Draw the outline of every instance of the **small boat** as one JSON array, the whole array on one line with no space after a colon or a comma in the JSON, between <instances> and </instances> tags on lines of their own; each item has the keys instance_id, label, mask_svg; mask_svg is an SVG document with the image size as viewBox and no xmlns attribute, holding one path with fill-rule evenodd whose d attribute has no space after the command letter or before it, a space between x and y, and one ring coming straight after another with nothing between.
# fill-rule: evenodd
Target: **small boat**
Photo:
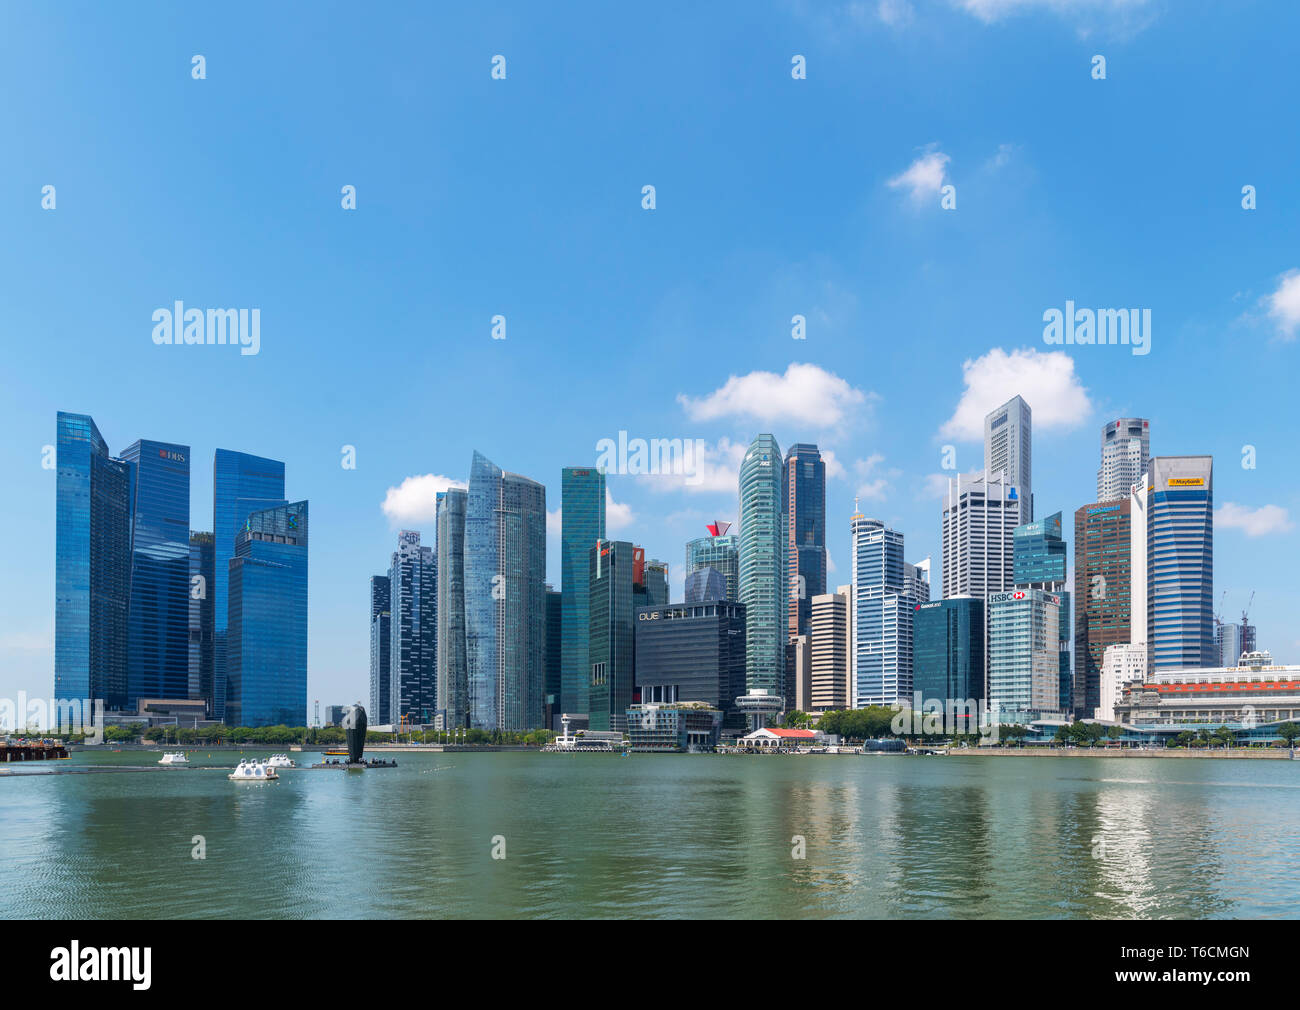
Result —
<instances>
[{"instance_id":1,"label":"small boat","mask_svg":"<svg viewBox=\"0 0 1300 1010\"><path fill-rule=\"evenodd\" d=\"M295 768L295 762L289 758L287 754L279 753L281 754L274 754L265 762L268 768Z\"/></svg>"},{"instance_id":2,"label":"small boat","mask_svg":"<svg viewBox=\"0 0 1300 1010\"><path fill-rule=\"evenodd\" d=\"M180 751L174 752L166 752L160 759L158 763L161 765L169 765L188 764L188 760L184 752Z\"/></svg>"},{"instance_id":3,"label":"small boat","mask_svg":"<svg viewBox=\"0 0 1300 1010\"><path fill-rule=\"evenodd\" d=\"M231 781L265 781L278 779L278 775L274 768L269 767L265 762L249 760L241 760L232 773L227 776Z\"/></svg>"}]
</instances>

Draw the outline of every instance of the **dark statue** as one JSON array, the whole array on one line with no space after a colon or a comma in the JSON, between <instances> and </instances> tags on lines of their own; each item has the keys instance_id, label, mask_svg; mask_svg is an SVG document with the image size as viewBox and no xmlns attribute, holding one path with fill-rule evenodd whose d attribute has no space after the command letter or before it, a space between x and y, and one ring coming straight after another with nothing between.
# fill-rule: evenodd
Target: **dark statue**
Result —
<instances>
[{"instance_id":1,"label":"dark statue","mask_svg":"<svg viewBox=\"0 0 1300 1010\"><path fill-rule=\"evenodd\" d=\"M349 763L356 764L361 762L367 731L367 718L365 708L358 703L347 709L340 723L345 732L347 746L349 757Z\"/></svg>"}]
</instances>

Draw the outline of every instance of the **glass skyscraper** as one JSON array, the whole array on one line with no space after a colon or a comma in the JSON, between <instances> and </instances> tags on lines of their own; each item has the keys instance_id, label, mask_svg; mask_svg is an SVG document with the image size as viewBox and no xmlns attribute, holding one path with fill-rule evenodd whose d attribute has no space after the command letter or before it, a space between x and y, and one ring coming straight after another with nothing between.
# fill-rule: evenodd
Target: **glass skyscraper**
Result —
<instances>
[{"instance_id":1,"label":"glass skyscraper","mask_svg":"<svg viewBox=\"0 0 1300 1010\"><path fill-rule=\"evenodd\" d=\"M436 501L437 603L438 626L437 643L437 698L444 729L467 726L469 710L466 646L465 575L465 524L467 493L464 489L451 488L438 494Z\"/></svg>"},{"instance_id":2,"label":"glass skyscraper","mask_svg":"<svg viewBox=\"0 0 1300 1010\"><path fill-rule=\"evenodd\" d=\"M188 699L204 699L208 717L213 713L213 609L212 590L214 579L214 539L212 533L195 531L190 533L190 576L188 622L189 631L188 654Z\"/></svg>"},{"instance_id":3,"label":"glass skyscraper","mask_svg":"<svg viewBox=\"0 0 1300 1010\"><path fill-rule=\"evenodd\" d=\"M991 594L988 601L989 707L1014 720L1062 711L1059 693L1059 626L1060 596L1036 588Z\"/></svg>"},{"instance_id":4,"label":"glass skyscraper","mask_svg":"<svg viewBox=\"0 0 1300 1010\"><path fill-rule=\"evenodd\" d=\"M546 504L544 486L528 478L503 471L478 452L473 453L465 519L465 581L466 647L471 726L488 730L525 731L542 726L544 693Z\"/></svg>"},{"instance_id":5,"label":"glass skyscraper","mask_svg":"<svg viewBox=\"0 0 1300 1010\"><path fill-rule=\"evenodd\" d=\"M389 572L391 623L389 710L384 721L395 725L432 725L438 708L436 694L437 620L437 579L436 558L433 548L421 545L419 531L403 530L399 533L399 548L392 556Z\"/></svg>"},{"instance_id":6,"label":"glass skyscraper","mask_svg":"<svg viewBox=\"0 0 1300 1010\"><path fill-rule=\"evenodd\" d=\"M913 691L921 695L923 704L934 700L945 706L949 700L961 703L976 702L976 711L985 698L984 683L984 601L973 597L958 597L946 600L915 604L913 663ZM977 727L971 723L963 731L973 732Z\"/></svg>"},{"instance_id":7,"label":"glass skyscraper","mask_svg":"<svg viewBox=\"0 0 1300 1010\"><path fill-rule=\"evenodd\" d=\"M1062 533L1062 514L1057 512L1046 518L1016 527L1013 536L1013 569L1015 586L1057 589L1066 582L1067 548Z\"/></svg>"},{"instance_id":8,"label":"glass skyscraper","mask_svg":"<svg viewBox=\"0 0 1300 1010\"><path fill-rule=\"evenodd\" d=\"M1218 658L1213 625L1213 505L1212 456L1164 456L1151 459L1149 471L1147 545L1147 621L1149 672L1214 666Z\"/></svg>"},{"instance_id":9,"label":"glass skyscraper","mask_svg":"<svg viewBox=\"0 0 1300 1010\"><path fill-rule=\"evenodd\" d=\"M910 580L904 558L903 533L886 528L883 522L857 514L851 517L854 628L853 635L855 681L857 693L853 706L884 705L910 701L912 693L913 626L914 608L921 600L914 597L922 580L913 575Z\"/></svg>"},{"instance_id":10,"label":"glass skyscraper","mask_svg":"<svg viewBox=\"0 0 1300 1010\"><path fill-rule=\"evenodd\" d=\"M111 458L106 444L90 416L57 412L56 464L55 699L102 699L107 710L124 708L127 695L127 624L129 603L130 547L130 465Z\"/></svg>"},{"instance_id":11,"label":"glass skyscraper","mask_svg":"<svg viewBox=\"0 0 1300 1010\"><path fill-rule=\"evenodd\" d=\"M214 629L213 663L214 667L214 718L223 719L227 692L226 639L228 608L227 594L230 562L235 553L235 539L253 512L285 505L285 464L280 461L225 449L217 449L214 456L213 482L214 562L215 588L213 593Z\"/></svg>"},{"instance_id":12,"label":"glass skyscraper","mask_svg":"<svg viewBox=\"0 0 1300 1010\"><path fill-rule=\"evenodd\" d=\"M555 590L548 584L545 589L546 609L546 636L544 706L546 715L545 724L546 728L554 728L555 718L558 714L561 695L562 647L562 592Z\"/></svg>"},{"instance_id":13,"label":"glass skyscraper","mask_svg":"<svg viewBox=\"0 0 1300 1010\"><path fill-rule=\"evenodd\" d=\"M1070 690L1061 700L1062 708L1080 717L1090 717L1101 704L1101 673L1106 649L1113 644L1128 644L1133 641L1131 521L1131 504L1128 497L1117 501L1091 503L1077 509L1074 518L1075 537L1073 615L1075 674ZM1135 643L1145 645L1144 636L1140 631L1141 639Z\"/></svg>"},{"instance_id":14,"label":"glass skyscraper","mask_svg":"<svg viewBox=\"0 0 1300 1010\"><path fill-rule=\"evenodd\" d=\"M630 542L600 540L589 549L590 634L589 660L591 667L589 693L590 729L605 731L626 729L626 710L632 702L634 683L635 629L636 602L634 564L635 549Z\"/></svg>"},{"instance_id":15,"label":"glass skyscraper","mask_svg":"<svg viewBox=\"0 0 1300 1010\"><path fill-rule=\"evenodd\" d=\"M785 487L782 456L775 438L769 434L760 434L753 439L741 465L739 475L740 522L739 583L740 601L746 606L747 690L764 690L773 695L781 695L784 685L786 630L786 552L787 536L784 514Z\"/></svg>"},{"instance_id":16,"label":"glass skyscraper","mask_svg":"<svg viewBox=\"0 0 1300 1010\"><path fill-rule=\"evenodd\" d=\"M379 724L388 720L391 708L390 693L391 661L391 582L387 575L375 575L370 578L369 586L370 606L370 669L369 718Z\"/></svg>"},{"instance_id":17,"label":"glass skyscraper","mask_svg":"<svg viewBox=\"0 0 1300 1010\"><path fill-rule=\"evenodd\" d=\"M723 577L725 584L725 598L734 602L739 600L740 585L739 562L739 537L733 533L725 535L702 537L688 541L686 545L685 570L686 576L705 568L715 568Z\"/></svg>"},{"instance_id":18,"label":"glass skyscraper","mask_svg":"<svg viewBox=\"0 0 1300 1010\"><path fill-rule=\"evenodd\" d=\"M228 674L227 722L231 725L259 726L270 725L306 726L307 714L308 553L308 502L302 501L251 513L235 537L234 555L229 566L227 646Z\"/></svg>"},{"instance_id":19,"label":"glass skyscraper","mask_svg":"<svg viewBox=\"0 0 1300 1010\"><path fill-rule=\"evenodd\" d=\"M563 713L584 714L588 712L588 692L590 680L589 647L589 555L591 547L606 536L606 484L603 470L587 467L567 467L562 470L561 526L562 663L560 708Z\"/></svg>"},{"instance_id":20,"label":"glass skyscraper","mask_svg":"<svg viewBox=\"0 0 1300 1010\"><path fill-rule=\"evenodd\" d=\"M687 603L698 603L722 600L727 598L726 581L717 569L706 566L690 573L686 576L684 584L684 598Z\"/></svg>"},{"instance_id":21,"label":"glass skyscraper","mask_svg":"<svg viewBox=\"0 0 1300 1010\"><path fill-rule=\"evenodd\" d=\"M810 633L811 597L826 593L827 563L825 540L825 465L817 445L799 443L789 447L785 460L785 508L787 528L787 634L790 639Z\"/></svg>"},{"instance_id":22,"label":"glass skyscraper","mask_svg":"<svg viewBox=\"0 0 1300 1010\"><path fill-rule=\"evenodd\" d=\"M127 706L134 709L139 698L179 699L188 698L189 682L190 539L189 446L139 439L124 451L121 458L131 466L131 564L127 646Z\"/></svg>"}]
</instances>

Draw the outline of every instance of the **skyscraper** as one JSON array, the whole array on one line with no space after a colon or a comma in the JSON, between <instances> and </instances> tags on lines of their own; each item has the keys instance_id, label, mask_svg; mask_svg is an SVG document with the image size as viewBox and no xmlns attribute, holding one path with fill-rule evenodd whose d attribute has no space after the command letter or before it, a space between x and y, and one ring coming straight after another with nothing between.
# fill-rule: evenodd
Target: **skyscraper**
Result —
<instances>
[{"instance_id":1,"label":"skyscraper","mask_svg":"<svg viewBox=\"0 0 1300 1010\"><path fill-rule=\"evenodd\" d=\"M786 628L786 528L783 515L784 497L783 462L778 444L771 434L760 434L752 441L740 468L739 479L740 518L739 583L740 601L746 606L747 690L763 690L779 696L784 684Z\"/></svg>"},{"instance_id":2,"label":"skyscraper","mask_svg":"<svg viewBox=\"0 0 1300 1010\"><path fill-rule=\"evenodd\" d=\"M825 542L825 465L817 445L798 443L788 449L785 459L785 502L787 545L787 603L786 628L789 641L809 633L812 597L826 592L827 561Z\"/></svg>"},{"instance_id":3,"label":"skyscraper","mask_svg":"<svg viewBox=\"0 0 1300 1010\"><path fill-rule=\"evenodd\" d=\"M837 592L817 595L812 598L810 619L811 635L811 711L818 712L850 708L850 679L852 633L850 621L852 587L841 587Z\"/></svg>"},{"instance_id":4,"label":"skyscraper","mask_svg":"<svg viewBox=\"0 0 1300 1010\"><path fill-rule=\"evenodd\" d=\"M735 601L739 600L740 585L739 568L739 538L736 534L721 533L687 541L684 574L688 576L704 568L715 568L725 579L725 598ZM730 527L728 523L714 524L710 528L724 530Z\"/></svg>"},{"instance_id":5,"label":"skyscraper","mask_svg":"<svg viewBox=\"0 0 1300 1010\"><path fill-rule=\"evenodd\" d=\"M224 449L217 449L214 455L213 483L214 585L213 597L214 629L213 661L214 671L214 718L224 719L227 688L226 633L228 614L227 594L230 560L234 557L235 538L252 512L286 505L284 462Z\"/></svg>"},{"instance_id":6,"label":"skyscraper","mask_svg":"<svg viewBox=\"0 0 1300 1010\"><path fill-rule=\"evenodd\" d=\"M589 694L590 729L605 731L626 729L625 713L633 698L636 610L634 546L628 541L599 540L589 551L590 641L589 655L591 667Z\"/></svg>"},{"instance_id":7,"label":"skyscraper","mask_svg":"<svg viewBox=\"0 0 1300 1010\"><path fill-rule=\"evenodd\" d=\"M984 474L990 482L997 481L1000 473L1004 475L1003 480L1019 500L1019 525L1033 521L1032 470L1032 410L1020 396L1016 396L986 415L984 423Z\"/></svg>"},{"instance_id":8,"label":"skyscraper","mask_svg":"<svg viewBox=\"0 0 1300 1010\"><path fill-rule=\"evenodd\" d=\"M987 611L988 629L988 687L990 708L1015 719L1046 713L1056 713L1062 710L1059 693L1059 630L1060 596L1036 589L990 594Z\"/></svg>"},{"instance_id":9,"label":"skyscraper","mask_svg":"<svg viewBox=\"0 0 1300 1010\"><path fill-rule=\"evenodd\" d=\"M214 578L214 539L212 533L192 531L190 535L190 575L188 621L188 680L187 699L204 699L208 717L213 714L215 701L213 690L213 643L214 615L212 593Z\"/></svg>"},{"instance_id":10,"label":"skyscraper","mask_svg":"<svg viewBox=\"0 0 1300 1010\"><path fill-rule=\"evenodd\" d=\"M1102 432L1101 445L1101 457L1097 482L1097 501L1101 503L1127 498L1133 485L1137 484L1147 468L1150 458L1149 421L1141 418L1120 418L1105 425Z\"/></svg>"},{"instance_id":11,"label":"skyscraper","mask_svg":"<svg viewBox=\"0 0 1300 1010\"><path fill-rule=\"evenodd\" d=\"M606 536L606 485L604 471L589 467L566 467L562 471L561 527L562 663L560 708L562 712L581 714L588 713L588 691L590 679L589 646L589 555L591 547Z\"/></svg>"},{"instance_id":12,"label":"skyscraper","mask_svg":"<svg viewBox=\"0 0 1300 1010\"><path fill-rule=\"evenodd\" d=\"M436 689L437 629L437 560L432 548L421 544L419 531L403 530L399 534L399 549L393 553L389 570L391 622L389 712L385 721L394 724L429 725L434 722L438 708Z\"/></svg>"},{"instance_id":13,"label":"skyscraper","mask_svg":"<svg viewBox=\"0 0 1300 1010\"><path fill-rule=\"evenodd\" d=\"M1131 511L1129 498L1121 500L1088 504L1076 510L1074 518L1075 553L1073 606L1074 610L1075 674L1071 698L1062 700L1062 708L1069 706L1077 717L1089 717L1101 705L1102 669L1106 648L1116 644L1129 644L1134 639L1132 599Z\"/></svg>"},{"instance_id":14,"label":"skyscraper","mask_svg":"<svg viewBox=\"0 0 1300 1010\"><path fill-rule=\"evenodd\" d=\"M716 568L704 567L687 575L684 584L685 603L700 603L727 599L726 580Z\"/></svg>"},{"instance_id":15,"label":"skyscraper","mask_svg":"<svg viewBox=\"0 0 1300 1010\"><path fill-rule=\"evenodd\" d=\"M459 488L451 488L437 496L437 613L438 617L436 694L445 729L469 726L468 674L466 650L465 573L465 523L467 492Z\"/></svg>"},{"instance_id":16,"label":"skyscraper","mask_svg":"<svg viewBox=\"0 0 1300 1010\"><path fill-rule=\"evenodd\" d=\"M553 728L560 712L562 665L562 592L555 590L548 584L545 589L546 615L545 684L544 690L545 728Z\"/></svg>"},{"instance_id":17,"label":"skyscraper","mask_svg":"<svg viewBox=\"0 0 1300 1010\"><path fill-rule=\"evenodd\" d=\"M645 563L643 579L646 601L644 605L651 606L667 606L669 597L668 590L668 566L665 562L654 559L647 559Z\"/></svg>"},{"instance_id":18,"label":"skyscraper","mask_svg":"<svg viewBox=\"0 0 1300 1010\"><path fill-rule=\"evenodd\" d=\"M369 708L370 717L378 724L385 722L389 719L391 712L390 680L391 676L391 584L388 575L374 575L369 580L370 614L369 628L370 640L370 675Z\"/></svg>"},{"instance_id":19,"label":"skyscraper","mask_svg":"<svg viewBox=\"0 0 1300 1010\"><path fill-rule=\"evenodd\" d=\"M1059 644L1058 699L1061 711L1071 711L1073 703L1073 678L1070 648L1070 594L1064 590L1067 571L1067 546L1062 534L1062 514L1058 511L1050 516L1018 527L1013 534L1013 553L1014 584L1017 589L1035 588L1047 591L1059 597L1058 622Z\"/></svg>"},{"instance_id":20,"label":"skyscraper","mask_svg":"<svg viewBox=\"0 0 1300 1010\"><path fill-rule=\"evenodd\" d=\"M542 726L545 666L545 590L546 510L544 486L528 478L505 472L479 453L474 452L467 498L465 529L465 589L467 661L471 726L488 730L525 731Z\"/></svg>"},{"instance_id":21,"label":"skyscraper","mask_svg":"<svg viewBox=\"0 0 1300 1010\"><path fill-rule=\"evenodd\" d=\"M857 692L853 707L910 702L912 691L913 617L916 604L923 601L914 597L915 580L909 585L902 533L886 528L883 522L857 514L851 517L854 626L854 677Z\"/></svg>"},{"instance_id":22,"label":"skyscraper","mask_svg":"<svg viewBox=\"0 0 1300 1010\"><path fill-rule=\"evenodd\" d=\"M127 698L127 627L130 579L130 464L110 458L109 449L90 416L57 412L56 464L55 697L59 699L102 699L107 709L122 709Z\"/></svg>"},{"instance_id":23,"label":"skyscraper","mask_svg":"<svg viewBox=\"0 0 1300 1010\"><path fill-rule=\"evenodd\" d=\"M999 477L988 481L980 474L950 477L948 491L941 508L941 522L943 599L966 595L984 599L991 593L1004 591L1014 586L1014 532L1020 521L1020 502L1015 488Z\"/></svg>"},{"instance_id":24,"label":"skyscraper","mask_svg":"<svg viewBox=\"0 0 1300 1010\"><path fill-rule=\"evenodd\" d=\"M309 535L308 502L302 501L251 513L235 538L234 555L229 565L227 641L228 677L227 721L232 725L258 726L273 725L306 726L307 712L308 557Z\"/></svg>"},{"instance_id":25,"label":"skyscraper","mask_svg":"<svg viewBox=\"0 0 1300 1010\"><path fill-rule=\"evenodd\" d=\"M946 707L948 702L973 703L976 711L985 698L984 671L985 601L973 597L966 596L915 604L913 675L913 691L921 695L923 704L935 701ZM954 727L959 731L973 732L977 727L968 723ZM955 711L970 713L969 704Z\"/></svg>"},{"instance_id":26,"label":"skyscraper","mask_svg":"<svg viewBox=\"0 0 1300 1010\"><path fill-rule=\"evenodd\" d=\"M1147 549L1147 642L1151 673L1188 668L1210 668L1218 660L1213 623L1213 503L1212 456L1164 456L1151 459L1149 471Z\"/></svg>"},{"instance_id":27,"label":"skyscraper","mask_svg":"<svg viewBox=\"0 0 1300 1010\"><path fill-rule=\"evenodd\" d=\"M188 698L189 679L190 503L189 446L138 439L123 452L122 459L131 465L131 564L127 646L127 706L134 708L139 698Z\"/></svg>"}]
</instances>

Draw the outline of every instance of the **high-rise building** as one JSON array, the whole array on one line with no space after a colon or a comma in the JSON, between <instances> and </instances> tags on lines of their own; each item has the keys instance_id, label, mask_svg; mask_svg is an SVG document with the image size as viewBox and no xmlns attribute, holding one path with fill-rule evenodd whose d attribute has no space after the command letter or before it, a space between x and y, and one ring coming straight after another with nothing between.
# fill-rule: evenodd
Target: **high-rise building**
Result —
<instances>
[{"instance_id":1,"label":"high-rise building","mask_svg":"<svg viewBox=\"0 0 1300 1010\"><path fill-rule=\"evenodd\" d=\"M301 501L249 514L235 539L234 554L229 566L227 640L227 722L233 725L257 726L272 725L306 726L307 715L308 557L309 535L308 502Z\"/></svg>"},{"instance_id":2,"label":"high-rise building","mask_svg":"<svg viewBox=\"0 0 1300 1010\"><path fill-rule=\"evenodd\" d=\"M740 520L740 601L746 606L747 690L765 690L773 696L780 696L784 683L786 628L786 528L783 514L784 502L783 462L779 446L771 434L760 434L753 439L741 465L739 477Z\"/></svg>"},{"instance_id":3,"label":"high-rise building","mask_svg":"<svg viewBox=\"0 0 1300 1010\"><path fill-rule=\"evenodd\" d=\"M215 701L213 691L213 642L214 620L212 589L214 582L214 538L211 532L191 531L189 540L190 552L189 565L190 579L188 615L188 678L187 699L204 699L207 716L212 717Z\"/></svg>"},{"instance_id":4,"label":"high-rise building","mask_svg":"<svg viewBox=\"0 0 1300 1010\"><path fill-rule=\"evenodd\" d=\"M1149 469L1147 547L1147 636L1150 674L1192 668L1210 668L1218 660L1213 623L1213 511L1212 456L1163 456L1152 458Z\"/></svg>"},{"instance_id":5,"label":"high-rise building","mask_svg":"<svg viewBox=\"0 0 1300 1010\"><path fill-rule=\"evenodd\" d=\"M1216 627L1216 641L1219 658L1218 666L1225 668L1235 667L1243 653L1256 651L1255 627L1246 623L1219 623Z\"/></svg>"},{"instance_id":6,"label":"high-rise building","mask_svg":"<svg viewBox=\"0 0 1300 1010\"><path fill-rule=\"evenodd\" d=\"M546 499L544 486L534 480L502 470L477 451L472 460L465 519L465 591L467 668L471 726L487 730L526 731L541 727L544 718L545 642Z\"/></svg>"},{"instance_id":7,"label":"high-rise building","mask_svg":"<svg viewBox=\"0 0 1300 1010\"><path fill-rule=\"evenodd\" d=\"M817 712L848 709L851 705L850 683L852 631L850 621L852 591L850 587L841 587L835 592L814 596L811 601L811 684L810 711Z\"/></svg>"},{"instance_id":8,"label":"high-rise building","mask_svg":"<svg viewBox=\"0 0 1300 1010\"><path fill-rule=\"evenodd\" d=\"M686 603L699 603L727 599L726 580L717 569L706 566L688 574L685 579L684 592Z\"/></svg>"},{"instance_id":9,"label":"high-rise building","mask_svg":"<svg viewBox=\"0 0 1300 1010\"><path fill-rule=\"evenodd\" d=\"M1150 474L1143 474L1135 485L1129 497L1129 516L1130 544L1129 551L1130 643L1149 643L1148 632L1148 533L1150 512L1148 498L1150 483Z\"/></svg>"},{"instance_id":10,"label":"high-rise building","mask_svg":"<svg viewBox=\"0 0 1300 1010\"><path fill-rule=\"evenodd\" d=\"M437 560L433 548L421 544L421 533L403 529L399 534L398 550L393 553L389 570L391 625L389 708L385 721L397 725L433 725L438 711L436 690L437 632Z\"/></svg>"},{"instance_id":11,"label":"high-rise building","mask_svg":"<svg viewBox=\"0 0 1300 1010\"><path fill-rule=\"evenodd\" d=\"M931 559L928 557L915 564L905 563L904 568L904 580L905 594L915 601L924 602L930 600L931 590Z\"/></svg>"},{"instance_id":12,"label":"high-rise building","mask_svg":"<svg viewBox=\"0 0 1300 1010\"><path fill-rule=\"evenodd\" d=\"M451 488L436 497L437 598L436 693L442 725L446 729L467 727L469 718L468 672L466 648L465 564L465 527L467 492L460 488Z\"/></svg>"},{"instance_id":13,"label":"high-rise building","mask_svg":"<svg viewBox=\"0 0 1300 1010\"><path fill-rule=\"evenodd\" d=\"M1123 697L1124 688L1127 684L1144 681L1146 677L1146 643L1120 643L1107 646L1104 652L1100 679L1101 685L1098 706L1093 717L1102 721L1110 722L1116 719L1115 707Z\"/></svg>"},{"instance_id":14,"label":"high-rise building","mask_svg":"<svg viewBox=\"0 0 1300 1010\"><path fill-rule=\"evenodd\" d=\"M812 688L811 669L811 635L797 635L788 641L786 647L786 680L783 692L787 709L807 712L811 710L811 692Z\"/></svg>"},{"instance_id":15,"label":"high-rise building","mask_svg":"<svg viewBox=\"0 0 1300 1010\"><path fill-rule=\"evenodd\" d=\"M1089 717L1101 705L1102 669L1105 650L1112 645L1127 644L1134 640L1132 583L1133 571L1130 500L1126 497L1120 500L1087 504L1076 510L1074 518L1075 545L1073 611L1075 674L1069 698L1062 698L1062 708L1068 707L1079 718Z\"/></svg>"},{"instance_id":16,"label":"high-rise building","mask_svg":"<svg viewBox=\"0 0 1300 1010\"><path fill-rule=\"evenodd\" d=\"M985 625L985 604L983 600L967 596L916 604L914 624L913 692L921 695L923 704L937 702L946 709L950 701L955 703L954 713L977 714L985 698L984 670ZM977 726L955 727L957 731L974 732Z\"/></svg>"},{"instance_id":17,"label":"high-rise building","mask_svg":"<svg viewBox=\"0 0 1300 1010\"><path fill-rule=\"evenodd\" d=\"M1141 418L1121 418L1106 424L1103 428L1101 442L1101 458L1097 482L1097 502L1107 502L1127 498L1146 470L1150 459L1149 420Z\"/></svg>"},{"instance_id":18,"label":"high-rise building","mask_svg":"<svg viewBox=\"0 0 1300 1010\"><path fill-rule=\"evenodd\" d=\"M370 671L369 710L370 716L378 725L387 722L391 715L391 583L388 575L374 575L369 580L370 612L369 630L370 638Z\"/></svg>"},{"instance_id":19,"label":"high-rise building","mask_svg":"<svg viewBox=\"0 0 1300 1010\"><path fill-rule=\"evenodd\" d=\"M856 513L851 519L853 581L855 626L853 630L855 695L854 706L885 705L910 701L912 692L913 613L915 605L922 601L914 596L923 581L903 560L904 540L903 533L886 528L883 522ZM924 595L928 600L928 584Z\"/></svg>"},{"instance_id":20,"label":"high-rise building","mask_svg":"<svg viewBox=\"0 0 1300 1010\"><path fill-rule=\"evenodd\" d=\"M643 704L705 703L728 714L728 724L743 725L743 717L735 709L735 699L745 692L745 617L743 605L722 598L700 602L638 609L635 624L635 683Z\"/></svg>"},{"instance_id":21,"label":"high-rise building","mask_svg":"<svg viewBox=\"0 0 1300 1010\"><path fill-rule=\"evenodd\" d=\"M127 696L127 630L130 578L130 465L112 457L91 416L61 412L57 412L56 479L55 665L54 694L57 699L103 700L106 709L123 709Z\"/></svg>"},{"instance_id":22,"label":"high-rise building","mask_svg":"<svg viewBox=\"0 0 1300 1010\"><path fill-rule=\"evenodd\" d=\"M798 443L787 449L784 465L785 485L787 602L786 625L788 640L809 633L812 597L826 593L827 563L825 530L825 464L817 445Z\"/></svg>"},{"instance_id":23,"label":"high-rise building","mask_svg":"<svg viewBox=\"0 0 1300 1010\"><path fill-rule=\"evenodd\" d=\"M546 649L545 654L544 727L554 729L560 713L562 667L562 591L555 590L548 584L545 589L546 611Z\"/></svg>"},{"instance_id":24,"label":"high-rise building","mask_svg":"<svg viewBox=\"0 0 1300 1010\"><path fill-rule=\"evenodd\" d=\"M942 576L942 598L966 595L985 598L992 593L1005 591L1014 585L1014 531L1020 524L1020 501L1015 487L1000 477L985 479L983 473L950 477L948 491L941 506Z\"/></svg>"},{"instance_id":25,"label":"high-rise building","mask_svg":"<svg viewBox=\"0 0 1300 1010\"><path fill-rule=\"evenodd\" d=\"M214 560L215 583L213 593L214 629L213 659L214 671L214 718L224 719L227 690L226 633L228 614L227 592L230 561L234 556L235 539L252 512L281 506L287 503L285 496L285 464L280 461L225 449L217 449L214 456L213 484Z\"/></svg>"},{"instance_id":26,"label":"high-rise building","mask_svg":"<svg viewBox=\"0 0 1300 1010\"><path fill-rule=\"evenodd\" d=\"M1031 522L1034 518L1032 487L1032 410L1020 396L1016 396L986 415L984 423L984 472L989 481L996 481L1000 476L1019 500L1019 517L1017 525Z\"/></svg>"},{"instance_id":27,"label":"high-rise building","mask_svg":"<svg viewBox=\"0 0 1300 1010\"><path fill-rule=\"evenodd\" d=\"M189 686L190 506L190 446L139 439L124 451L121 458L131 466L131 564L127 646L127 706L134 708L139 698L186 698Z\"/></svg>"},{"instance_id":28,"label":"high-rise building","mask_svg":"<svg viewBox=\"0 0 1300 1010\"><path fill-rule=\"evenodd\" d=\"M685 575L689 577L693 573L703 568L713 568L722 574L725 582L725 598L735 601L739 600L740 585L739 564L739 539L738 535L722 533L690 540L686 543ZM729 524L712 524L712 528L729 528Z\"/></svg>"},{"instance_id":29,"label":"high-rise building","mask_svg":"<svg viewBox=\"0 0 1300 1010\"><path fill-rule=\"evenodd\" d=\"M591 547L606 536L606 482L603 470L589 467L567 467L562 470L561 524L562 664L560 709L564 713L583 714L588 713L588 688L590 680L589 645L589 558Z\"/></svg>"},{"instance_id":30,"label":"high-rise building","mask_svg":"<svg viewBox=\"0 0 1300 1010\"><path fill-rule=\"evenodd\" d=\"M645 591L645 606L666 606L668 602L668 566L665 562L654 559L647 559L644 564L643 584Z\"/></svg>"},{"instance_id":31,"label":"high-rise building","mask_svg":"<svg viewBox=\"0 0 1300 1010\"><path fill-rule=\"evenodd\" d=\"M589 657L591 668L589 690L590 730L615 731L626 729L625 718L627 708L632 704L635 679L635 634L636 630L635 547L628 541L599 540L589 550L589 584L590 606Z\"/></svg>"},{"instance_id":32,"label":"high-rise building","mask_svg":"<svg viewBox=\"0 0 1300 1010\"><path fill-rule=\"evenodd\" d=\"M1073 704L1073 674L1071 656L1070 594L1065 591L1067 572L1067 546L1062 533L1062 514L1057 512L1048 517L1017 527L1013 536L1013 554L1014 585L1016 589L1038 588L1060 596L1058 625L1059 641L1059 683L1058 688L1061 710L1071 711Z\"/></svg>"},{"instance_id":33,"label":"high-rise building","mask_svg":"<svg viewBox=\"0 0 1300 1010\"><path fill-rule=\"evenodd\" d=\"M988 601L988 695L990 709L1012 720L1060 712L1059 681L1059 622L1060 596L1037 589L1028 589L991 594Z\"/></svg>"}]
</instances>

